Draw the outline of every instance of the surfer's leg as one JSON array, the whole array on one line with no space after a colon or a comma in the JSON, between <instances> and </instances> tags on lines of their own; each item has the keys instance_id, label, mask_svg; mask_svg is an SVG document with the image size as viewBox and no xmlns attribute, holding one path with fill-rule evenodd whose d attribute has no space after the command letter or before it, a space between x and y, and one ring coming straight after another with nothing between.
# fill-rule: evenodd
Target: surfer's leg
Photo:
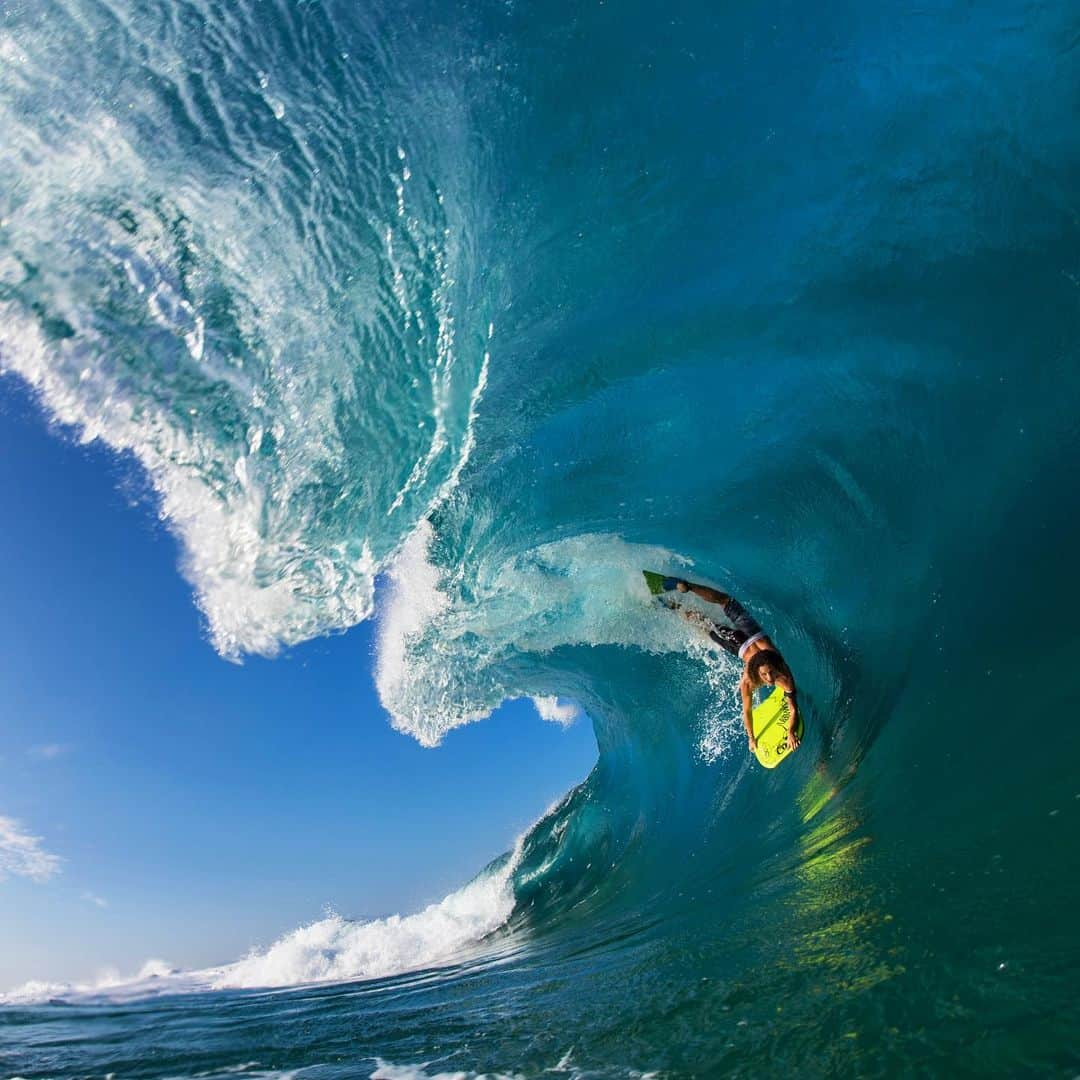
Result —
<instances>
[{"instance_id":1,"label":"surfer's leg","mask_svg":"<svg viewBox=\"0 0 1080 1080\"><path fill-rule=\"evenodd\" d=\"M729 597L723 607L724 614L730 619L734 626L743 636L742 640L744 641L751 637L762 635L762 628L736 599Z\"/></svg>"},{"instance_id":2,"label":"surfer's leg","mask_svg":"<svg viewBox=\"0 0 1080 1080\"><path fill-rule=\"evenodd\" d=\"M679 580L676 587L683 592L689 591L707 602L722 606L731 601L731 597L724 593L709 586L683 580Z\"/></svg>"}]
</instances>

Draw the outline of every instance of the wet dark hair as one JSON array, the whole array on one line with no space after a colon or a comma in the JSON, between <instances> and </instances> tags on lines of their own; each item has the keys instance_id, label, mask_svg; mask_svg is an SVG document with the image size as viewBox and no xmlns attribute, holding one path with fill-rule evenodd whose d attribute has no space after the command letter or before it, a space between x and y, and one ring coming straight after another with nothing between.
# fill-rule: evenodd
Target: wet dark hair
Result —
<instances>
[{"instance_id":1,"label":"wet dark hair","mask_svg":"<svg viewBox=\"0 0 1080 1080\"><path fill-rule=\"evenodd\" d=\"M755 685L762 685L759 675L761 667L767 665L772 668L776 674L790 678L791 672L780 654L773 650L762 650L753 655L747 665L747 671L751 682Z\"/></svg>"}]
</instances>

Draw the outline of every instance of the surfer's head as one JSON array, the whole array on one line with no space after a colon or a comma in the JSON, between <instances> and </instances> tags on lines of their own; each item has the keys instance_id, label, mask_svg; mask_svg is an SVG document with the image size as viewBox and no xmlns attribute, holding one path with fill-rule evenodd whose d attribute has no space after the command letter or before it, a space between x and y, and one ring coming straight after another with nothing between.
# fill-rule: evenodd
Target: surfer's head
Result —
<instances>
[{"instance_id":1,"label":"surfer's head","mask_svg":"<svg viewBox=\"0 0 1080 1080\"><path fill-rule=\"evenodd\" d=\"M790 677L790 671L780 654L773 650L761 650L753 655L747 665L747 672L753 686L774 685L778 677Z\"/></svg>"}]
</instances>

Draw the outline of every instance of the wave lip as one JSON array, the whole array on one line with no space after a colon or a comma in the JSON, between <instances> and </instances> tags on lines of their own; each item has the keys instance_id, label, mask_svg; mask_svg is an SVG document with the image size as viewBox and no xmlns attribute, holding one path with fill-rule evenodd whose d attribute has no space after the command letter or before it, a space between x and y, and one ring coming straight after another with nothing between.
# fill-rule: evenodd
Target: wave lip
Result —
<instances>
[{"instance_id":1,"label":"wave lip","mask_svg":"<svg viewBox=\"0 0 1080 1080\"><path fill-rule=\"evenodd\" d=\"M322 82L291 78L261 14L234 9L238 33L176 37L142 21L56 8L45 27L16 13L1 35L0 128L0 370L23 377L53 419L134 458L145 471L163 519L181 542L183 571L193 586L214 647L227 658L269 654L371 617L375 577L416 525L456 487L474 446L474 427L489 368L490 313L474 295L474 230L483 219L459 89L440 76L437 109L413 110L395 94L430 99L414 77L421 40L387 51L376 23L349 24L354 48L381 66L370 80L348 63L331 13L307 12L313 66L341 75L331 96ZM72 87L108 84L125 82L127 110L71 100ZM221 83L208 101L198 72L218 71ZM176 101L185 101L184 123L177 124ZM334 205L332 220L317 208Z\"/></svg>"},{"instance_id":2,"label":"wave lip","mask_svg":"<svg viewBox=\"0 0 1080 1080\"><path fill-rule=\"evenodd\" d=\"M543 717L566 724L578 714L545 669L545 658L564 647L616 645L655 653L680 652L695 647L693 636L679 619L655 618L640 567L684 563L672 552L659 546L630 543L614 533L589 533L536 545L505 559L499 551L465 567L435 556L442 539L425 519L402 546L388 573L391 587L385 600L381 598L375 687L396 728L433 747L453 728L484 718L508 698L530 697Z\"/></svg>"}]
</instances>

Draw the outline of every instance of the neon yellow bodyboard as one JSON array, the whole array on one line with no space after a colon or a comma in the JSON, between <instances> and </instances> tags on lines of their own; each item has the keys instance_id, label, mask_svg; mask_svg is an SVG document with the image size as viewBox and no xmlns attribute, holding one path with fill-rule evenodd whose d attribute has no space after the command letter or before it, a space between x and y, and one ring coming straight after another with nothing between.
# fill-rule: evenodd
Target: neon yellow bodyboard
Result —
<instances>
[{"instance_id":1,"label":"neon yellow bodyboard","mask_svg":"<svg viewBox=\"0 0 1080 1080\"><path fill-rule=\"evenodd\" d=\"M789 706L782 689L777 686L767 698L752 710L752 726L757 743L756 756L761 765L768 769L775 768L790 751L787 728L789 716ZM802 717L799 715L796 726L797 733L802 737L803 729Z\"/></svg>"}]
</instances>

